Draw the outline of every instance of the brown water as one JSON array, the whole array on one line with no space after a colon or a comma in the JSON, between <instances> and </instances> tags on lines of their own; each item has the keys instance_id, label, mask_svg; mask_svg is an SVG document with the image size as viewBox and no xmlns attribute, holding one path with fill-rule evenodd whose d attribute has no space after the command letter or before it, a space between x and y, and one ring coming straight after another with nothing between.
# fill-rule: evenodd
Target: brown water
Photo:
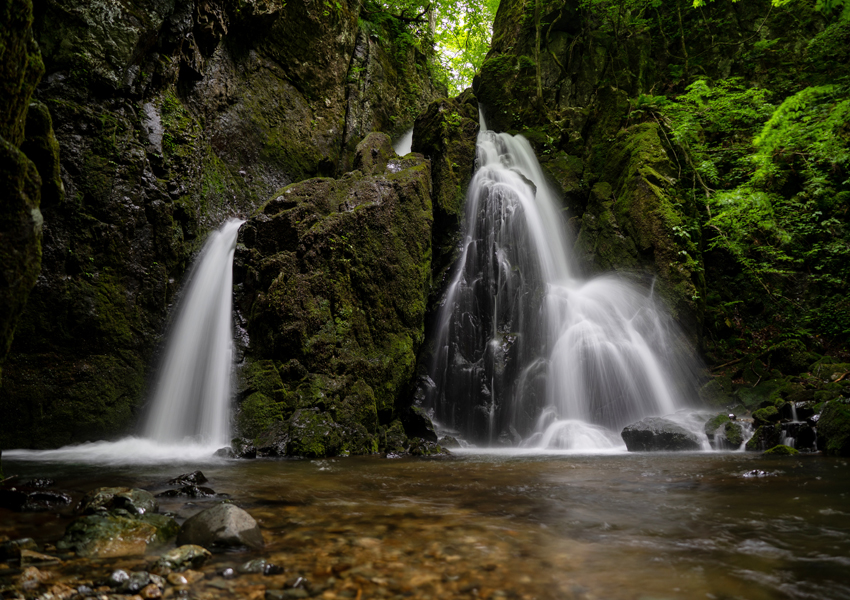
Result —
<instances>
[{"instance_id":1,"label":"brown water","mask_svg":"<svg viewBox=\"0 0 850 600\"><path fill-rule=\"evenodd\" d=\"M292 585L293 578L303 577L319 585L318 597L495 598L725 599L850 598L850 469L846 460L814 456L772 458L740 453L683 453L592 456L521 456L464 454L444 459L345 458L314 461L231 461L214 464L173 464L166 466L100 467L4 461L7 474L50 477L77 496L102 484L135 486L159 492L168 478L200 467L209 479L208 486L229 496L259 521L268 545L263 552L217 555L204 570L209 576L190 590L190 597L262 597L263 591ZM18 514L0 510L0 535L33 537L42 544L57 541L71 515ZM115 567L144 568L144 560L85 561L74 558L53 569L70 577L93 579ZM214 576L215 569L261 556L288 569L282 576L245 575L229 582ZM178 499L160 504L184 519L206 505L204 501ZM744 477L751 470L766 470L768 477Z\"/></svg>"}]
</instances>

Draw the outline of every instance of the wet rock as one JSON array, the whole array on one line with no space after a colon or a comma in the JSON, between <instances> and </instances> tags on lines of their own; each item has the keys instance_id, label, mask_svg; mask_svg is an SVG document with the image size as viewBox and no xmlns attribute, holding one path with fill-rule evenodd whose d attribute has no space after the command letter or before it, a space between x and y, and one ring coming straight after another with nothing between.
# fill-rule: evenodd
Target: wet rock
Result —
<instances>
[{"instance_id":1,"label":"wet rock","mask_svg":"<svg viewBox=\"0 0 850 600\"><path fill-rule=\"evenodd\" d=\"M151 574L145 571L130 572L128 579L121 584L121 591L127 593L136 594L151 583Z\"/></svg>"},{"instance_id":2,"label":"wet rock","mask_svg":"<svg viewBox=\"0 0 850 600\"><path fill-rule=\"evenodd\" d=\"M742 426L738 423L729 421L724 424L723 427L716 431L714 438L714 448L719 449L736 450L740 448L744 441L744 431Z\"/></svg>"},{"instance_id":3,"label":"wet rock","mask_svg":"<svg viewBox=\"0 0 850 600\"><path fill-rule=\"evenodd\" d=\"M234 438L231 443L232 452L239 458L252 459L257 457L257 449L252 441L244 438Z\"/></svg>"},{"instance_id":4,"label":"wet rock","mask_svg":"<svg viewBox=\"0 0 850 600\"><path fill-rule=\"evenodd\" d=\"M262 558L258 558L246 562L240 565L236 569L236 571L241 574L258 574L263 572L266 566L266 560Z\"/></svg>"},{"instance_id":5,"label":"wet rock","mask_svg":"<svg viewBox=\"0 0 850 600\"><path fill-rule=\"evenodd\" d=\"M246 546L250 548L263 548L264 542L261 531L255 520L245 511L232 504L223 503L198 513L186 521L181 527L177 540L178 544L194 544L209 548L229 548Z\"/></svg>"},{"instance_id":6,"label":"wet rock","mask_svg":"<svg viewBox=\"0 0 850 600\"><path fill-rule=\"evenodd\" d=\"M439 439L439 445L443 448L451 449L456 448L460 448L460 444L457 439L451 436L446 435Z\"/></svg>"},{"instance_id":7,"label":"wet rock","mask_svg":"<svg viewBox=\"0 0 850 600\"><path fill-rule=\"evenodd\" d=\"M412 438L410 441L409 453L414 456L433 456L437 455L448 454L448 450L444 450L435 442L423 440L419 438Z\"/></svg>"},{"instance_id":8,"label":"wet rock","mask_svg":"<svg viewBox=\"0 0 850 600\"><path fill-rule=\"evenodd\" d=\"M193 472L180 475L168 481L168 485L181 486L195 486L206 483L209 481L199 469Z\"/></svg>"},{"instance_id":9,"label":"wet rock","mask_svg":"<svg viewBox=\"0 0 850 600\"><path fill-rule=\"evenodd\" d=\"M0 560L20 559L22 552L27 550L30 551L34 551L38 550L38 546L32 538L21 538L21 539L6 541L0 543Z\"/></svg>"},{"instance_id":10,"label":"wet rock","mask_svg":"<svg viewBox=\"0 0 850 600\"><path fill-rule=\"evenodd\" d=\"M228 458L237 458L238 456L231 447L224 447L217 450L213 455L217 457Z\"/></svg>"},{"instance_id":11,"label":"wet rock","mask_svg":"<svg viewBox=\"0 0 850 600\"><path fill-rule=\"evenodd\" d=\"M426 413L421 408L413 406L402 413L400 418L404 427L405 434L410 438L419 438L425 441L436 443L438 438L432 422Z\"/></svg>"},{"instance_id":12,"label":"wet rock","mask_svg":"<svg viewBox=\"0 0 850 600\"><path fill-rule=\"evenodd\" d=\"M761 408L753 412L752 416L756 427L761 427L769 424L778 422L780 419L780 414L778 409L774 406L766 406L768 407Z\"/></svg>"},{"instance_id":13,"label":"wet rock","mask_svg":"<svg viewBox=\"0 0 850 600\"><path fill-rule=\"evenodd\" d=\"M781 444L769 449L764 452L764 455L784 456L795 455L799 454L799 451L786 445Z\"/></svg>"},{"instance_id":14,"label":"wet rock","mask_svg":"<svg viewBox=\"0 0 850 600\"><path fill-rule=\"evenodd\" d=\"M850 400L842 398L830 402L824 407L817 422L818 448L828 455L850 456Z\"/></svg>"},{"instance_id":15,"label":"wet rock","mask_svg":"<svg viewBox=\"0 0 850 600\"><path fill-rule=\"evenodd\" d=\"M162 598L162 592L161 588L154 584L150 584L142 588L139 592L139 596L146 600L158 598Z\"/></svg>"},{"instance_id":16,"label":"wet rock","mask_svg":"<svg viewBox=\"0 0 850 600\"><path fill-rule=\"evenodd\" d=\"M130 578L130 574L126 571L122 569L119 569L112 572L108 578L106 584L112 587L119 587L124 585Z\"/></svg>"},{"instance_id":17,"label":"wet rock","mask_svg":"<svg viewBox=\"0 0 850 600\"><path fill-rule=\"evenodd\" d=\"M765 424L755 430L752 436L746 445L746 449L750 451L766 450L780 444L781 430L779 424Z\"/></svg>"},{"instance_id":18,"label":"wet rock","mask_svg":"<svg viewBox=\"0 0 850 600\"><path fill-rule=\"evenodd\" d=\"M24 569L20 576L16 580L16 584L23 590L27 591L36 589L41 584L47 582L50 578L50 574L45 571L41 571L37 568L32 566Z\"/></svg>"},{"instance_id":19,"label":"wet rock","mask_svg":"<svg viewBox=\"0 0 850 600\"><path fill-rule=\"evenodd\" d=\"M213 497L217 496L216 492L210 488L193 485L187 485L178 489L174 489L165 491L156 495L156 497L189 497L193 498L206 497Z\"/></svg>"},{"instance_id":20,"label":"wet rock","mask_svg":"<svg viewBox=\"0 0 850 600\"><path fill-rule=\"evenodd\" d=\"M787 423L782 426L786 436L794 439L793 447L799 450L813 450L816 444L817 436L815 429L805 422L792 422Z\"/></svg>"},{"instance_id":21,"label":"wet rock","mask_svg":"<svg viewBox=\"0 0 850 600\"><path fill-rule=\"evenodd\" d=\"M188 581L182 574L178 573L169 573L167 576L167 580L170 585L177 586L188 585Z\"/></svg>"},{"instance_id":22,"label":"wet rock","mask_svg":"<svg viewBox=\"0 0 850 600\"><path fill-rule=\"evenodd\" d=\"M25 549L21 551L19 559L22 566L27 565L40 565L53 564L61 562L58 558L50 555L40 553L32 550Z\"/></svg>"},{"instance_id":23,"label":"wet rock","mask_svg":"<svg viewBox=\"0 0 850 600\"><path fill-rule=\"evenodd\" d=\"M267 563L264 567L263 571L263 575L270 576L276 575L283 574L285 571L284 567L276 564L271 563Z\"/></svg>"},{"instance_id":24,"label":"wet rock","mask_svg":"<svg viewBox=\"0 0 850 600\"><path fill-rule=\"evenodd\" d=\"M156 541L160 543L166 543L175 537L179 530L179 525L174 518L163 514L152 514L148 513L134 518L154 526L157 530Z\"/></svg>"},{"instance_id":25,"label":"wet rock","mask_svg":"<svg viewBox=\"0 0 850 600\"><path fill-rule=\"evenodd\" d=\"M211 554L208 550L198 545L190 544L184 544L166 553L160 557L156 563L159 568L163 567L177 571L199 567L204 564ZM173 573L168 575L170 582Z\"/></svg>"},{"instance_id":26,"label":"wet rock","mask_svg":"<svg viewBox=\"0 0 850 600\"><path fill-rule=\"evenodd\" d=\"M697 450L701 448L700 440L692 433L675 423L666 419L658 417L649 417L625 427L621 435L629 451L668 451Z\"/></svg>"},{"instance_id":27,"label":"wet rock","mask_svg":"<svg viewBox=\"0 0 850 600\"><path fill-rule=\"evenodd\" d=\"M58 509L71 504L71 496L63 491L45 489L40 487L23 484L15 486L0 488L0 507L17 512L37 512Z\"/></svg>"},{"instance_id":28,"label":"wet rock","mask_svg":"<svg viewBox=\"0 0 850 600\"><path fill-rule=\"evenodd\" d=\"M140 520L114 515L88 515L77 519L67 527L65 535L56 545L59 550L72 550L82 557L102 558L139 555L144 554L148 544L157 539L157 528L153 525Z\"/></svg>"},{"instance_id":29,"label":"wet rock","mask_svg":"<svg viewBox=\"0 0 850 600\"><path fill-rule=\"evenodd\" d=\"M156 512L158 506L152 494L140 489L116 487L104 487L92 491L86 494L80 502L76 511L81 514L93 514L114 509L123 509L132 514L139 515Z\"/></svg>"},{"instance_id":30,"label":"wet rock","mask_svg":"<svg viewBox=\"0 0 850 600\"><path fill-rule=\"evenodd\" d=\"M220 575L225 579L233 579L237 574L236 570L230 567L226 567L219 570L218 573Z\"/></svg>"}]
</instances>

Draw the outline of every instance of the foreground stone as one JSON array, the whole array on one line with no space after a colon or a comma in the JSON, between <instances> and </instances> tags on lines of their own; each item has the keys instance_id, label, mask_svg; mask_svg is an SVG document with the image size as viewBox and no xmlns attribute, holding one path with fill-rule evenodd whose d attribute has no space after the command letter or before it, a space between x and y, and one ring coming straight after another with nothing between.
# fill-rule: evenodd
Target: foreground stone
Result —
<instances>
[{"instance_id":1,"label":"foreground stone","mask_svg":"<svg viewBox=\"0 0 850 600\"><path fill-rule=\"evenodd\" d=\"M257 549L264 547L263 536L257 523L247 512L232 504L223 503L198 513L186 521L180 529L177 539L178 545L191 544L202 546L206 548L230 548L247 547Z\"/></svg>"},{"instance_id":2,"label":"foreground stone","mask_svg":"<svg viewBox=\"0 0 850 600\"><path fill-rule=\"evenodd\" d=\"M621 435L629 451L666 451L699 450L701 446L700 442L695 435L672 421L659 417L649 417L625 427Z\"/></svg>"}]
</instances>

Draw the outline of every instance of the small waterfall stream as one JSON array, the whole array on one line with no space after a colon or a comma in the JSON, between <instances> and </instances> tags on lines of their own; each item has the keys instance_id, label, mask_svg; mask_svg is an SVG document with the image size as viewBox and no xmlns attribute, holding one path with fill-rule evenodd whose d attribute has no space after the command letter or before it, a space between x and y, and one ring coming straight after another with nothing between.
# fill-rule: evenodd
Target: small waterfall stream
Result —
<instances>
[{"instance_id":1,"label":"small waterfall stream","mask_svg":"<svg viewBox=\"0 0 850 600\"><path fill-rule=\"evenodd\" d=\"M684 358L673 350L671 319L656 306L651 293L613 274L587 280L580 278L571 257L571 245L561 213L561 201L549 185L529 144L524 138L486 130L483 118L477 144L477 170L468 190L463 248L437 317L433 361L424 400L438 423L474 443L593 450L621 447L620 428L645 416L671 414L685 404L672 375L689 369Z\"/></svg>"},{"instance_id":2,"label":"small waterfall stream","mask_svg":"<svg viewBox=\"0 0 850 600\"><path fill-rule=\"evenodd\" d=\"M190 273L183 297L179 301L175 320L170 332L144 433L145 437L164 443L173 443L191 440L204 444L222 446L229 442L229 417L233 347L232 316L232 264L239 228L244 221L231 218L207 240Z\"/></svg>"}]
</instances>

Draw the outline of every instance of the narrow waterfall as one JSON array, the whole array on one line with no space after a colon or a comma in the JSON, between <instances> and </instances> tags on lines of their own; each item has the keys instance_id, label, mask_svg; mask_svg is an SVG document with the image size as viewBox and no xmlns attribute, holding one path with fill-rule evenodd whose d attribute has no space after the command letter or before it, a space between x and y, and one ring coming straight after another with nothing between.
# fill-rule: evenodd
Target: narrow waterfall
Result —
<instances>
[{"instance_id":1,"label":"narrow waterfall","mask_svg":"<svg viewBox=\"0 0 850 600\"><path fill-rule=\"evenodd\" d=\"M394 151L400 156L404 156L412 151L413 132L413 128L411 127L394 142L393 145Z\"/></svg>"},{"instance_id":2,"label":"narrow waterfall","mask_svg":"<svg viewBox=\"0 0 850 600\"><path fill-rule=\"evenodd\" d=\"M144 428L144 436L160 443L175 443L189 440L208 445L223 446L229 442L229 419L233 346L232 317L232 264L239 227L245 221L230 219L219 230L212 233L195 262L177 307L176 317L170 330L158 380L155 385L150 412Z\"/></svg>"},{"instance_id":3,"label":"narrow waterfall","mask_svg":"<svg viewBox=\"0 0 850 600\"><path fill-rule=\"evenodd\" d=\"M463 247L436 319L432 366L424 400L439 424L472 442L570 449L600 449L621 446L620 428L645 416L670 414L683 404L672 373L688 370L684 359L674 350L669 337L672 325L668 316L655 305L651 293L613 274L585 280L578 277L558 195L551 189L530 146L524 138L486 130L483 120L477 142L477 170L468 190Z\"/></svg>"}]
</instances>

